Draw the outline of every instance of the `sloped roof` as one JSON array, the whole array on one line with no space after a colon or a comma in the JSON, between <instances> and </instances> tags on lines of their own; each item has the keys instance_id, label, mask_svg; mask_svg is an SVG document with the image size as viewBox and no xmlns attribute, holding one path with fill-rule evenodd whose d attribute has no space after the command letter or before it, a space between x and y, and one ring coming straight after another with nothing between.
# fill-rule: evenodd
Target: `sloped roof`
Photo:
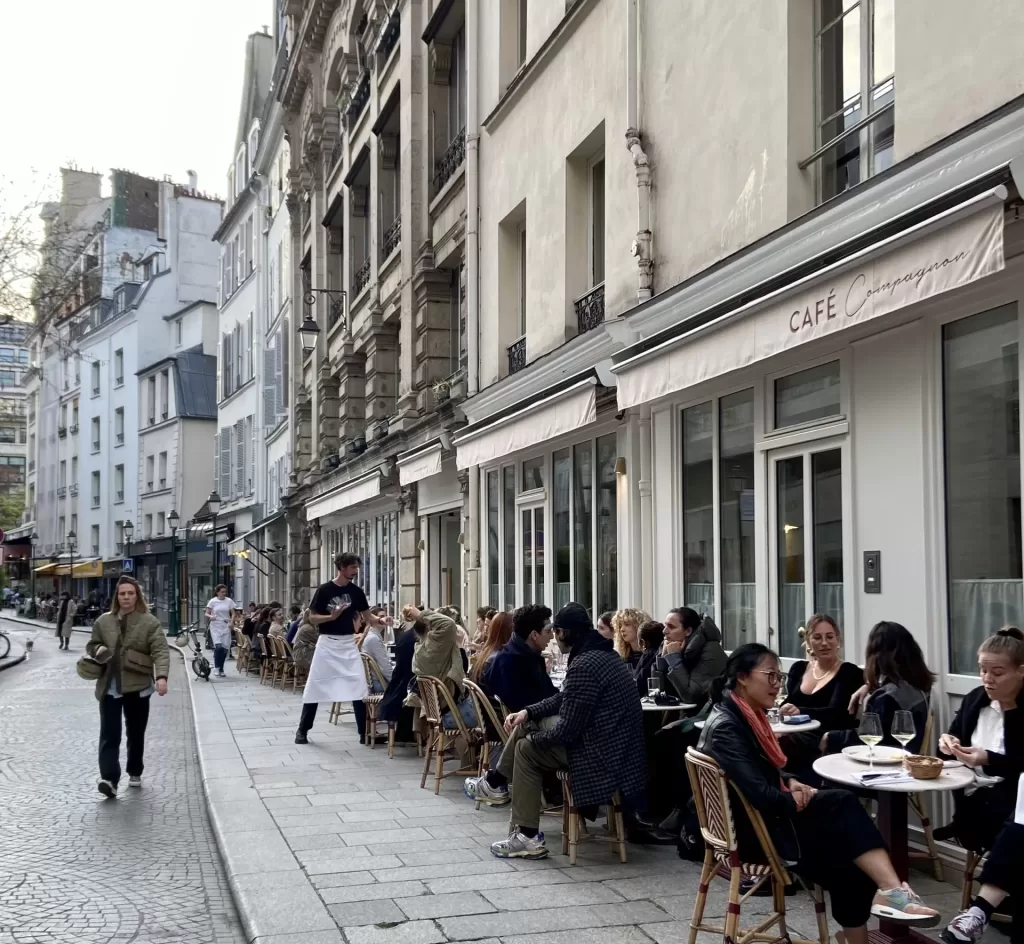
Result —
<instances>
[{"instance_id":1,"label":"sloped roof","mask_svg":"<svg viewBox=\"0 0 1024 944\"><path fill-rule=\"evenodd\" d=\"M249 129L254 119L261 117L264 102L269 92L275 60L274 39L269 33L253 33L247 38L245 64L239 117L233 159L240 145L248 139Z\"/></svg>"},{"instance_id":2,"label":"sloped roof","mask_svg":"<svg viewBox=\"0 0 1024 944\"><path fill-rule=\"evenodd\" d=\"M216 377L217 371L217 357L203 354L201 345L175 355L176 368L175 375L175 392L179 415L186 418L202 418L217 419Z\"/></svg>"}]
</instances>

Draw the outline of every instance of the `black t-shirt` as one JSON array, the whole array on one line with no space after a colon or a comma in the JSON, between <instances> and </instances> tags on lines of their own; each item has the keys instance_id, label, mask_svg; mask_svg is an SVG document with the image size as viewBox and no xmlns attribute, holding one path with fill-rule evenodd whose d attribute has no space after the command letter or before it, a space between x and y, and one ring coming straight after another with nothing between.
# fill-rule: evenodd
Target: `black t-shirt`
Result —
<instances>
[{"instance_id":1,"label":"black t-shirt","mask_svg":"<svg viewBox=\"0 0 1024 944\"><path fill-rule=\"evenodd\" d=\"M320 586L313 597L310 608L313 613L326 616L336 607L344 602L343 597L347 595L350 605L338 618L318 625L320 634L329 635L353 635L354 631L353 624L356 614L367 611L369 606L366 596L360 587L353 583L349 583L342 587L332 580Z\"/></svg>"}]
</instances>

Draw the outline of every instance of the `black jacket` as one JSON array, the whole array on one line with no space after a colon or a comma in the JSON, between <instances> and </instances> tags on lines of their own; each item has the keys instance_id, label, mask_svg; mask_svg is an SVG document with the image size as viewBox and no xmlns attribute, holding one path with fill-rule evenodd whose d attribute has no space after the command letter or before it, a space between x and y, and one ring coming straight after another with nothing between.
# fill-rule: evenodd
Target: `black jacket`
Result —
<instances>
[{"instance_id":1,"label":"black jacket","mask_svg":"<svg viewBox=\"0 0 1024 944\"><path fill-rule=\"evenodd\" d=\"M760 812L781 858L785 861L794 862L799 860L799 846L791 818L798 812L794 797L781 788L781 781L788 783L792 775L778 769L766 755L750 726L730 697L726 695L712 710L701 733L697 749L715 759L735 787L740 790L752 807ZM733 797L732 812L742 856L746 861L755 861L760 854L758 841L739 799Z\"/></svg>"},{"instance_id":2,"label":"black jacket","mask_svg":"<svg viewBox=\"0 0 1024 944\"><path fill-rule=\"evenodd\" d=\"M648 680L653 676L658 655L657 649L648 649L641 652L639 660L633 670L633 677L640 697L648 697Z\"/></svg>"},{"instance_id":3,"label":"black jacket","mask_svg":"<svg viewBox=\"0 0 1024 944\"><path fill-rule=\"evenodd\" d=\"M700 625L689 637L679 658L659 656L657 662L657 670L660 674L662 691L670 693L674 690L682 702L701 705L706 701L712 681L724 672L727 658L721 643L722 639L721 631L711 619L705 616Z\"/></svg>"},{"instance_id":4,"label":"black jacket","mask_svg":"<svg viewBox=\"0 0 1024 944\"><path fill-rule=\"evenodd\" d=\"M618 789L627 800L643 795L647 785L642 708L629 667L614 651L612 644L592 629L571 653L563 690L549 698L528 708L529 720L536 721L557 715L558 721L549 729L533 733L531 737L537 746L560 745L567 750L574 802L581 807L607 803Z\"/></svg>"},{"instance_id":5,"label":"black jacket","mask_svg":"<svg viewBox=\"0 0 1024 944\"><path fill-rule=\"evenodd\" d=\"M413 678L412 661L416 638L413 629L406 629L397 635L394 652L395 660L391 679L380 704L379 713L381 720L391 723L398 722L410 682Z\"/></svg>"},{"instance_id":6,"label":"black jacket","mask_svg":"<svg viewBox=\"0 0 1024 944\"><path fill-rule=\"evenodd\" d=\"M899 744L891 735L892 723L897 710L908 710L912 713L916 734L905 748L912 753L920 753L929 711L930 698L928 693L923 692L904 682L890 682L883 679L882 684L868 695L864 703L864 711L876 713L879 717L883 734L882 745L899 748ZM848 746L854 746L861 743L856 726L850 729L826 732L827 753L835 753Z\"/></svg>"},{"instance_id":7,"label":"black jacket","mask_svg":"<svg viewBox=\"0 0 1024 944\"><path fill-rule=\"evenodd\" d=\"M1004 755L989 750L989 763L983 768L985 775L998 776L1015 783L1024 771L1024 690L1018 696L1015 709L1004 712ZM989 705L991 701L983 686L979 686L964 697L949 729L949 733L957 738L963 746L972 746L971 739L976 728L981 710Z\"/></svg>"},{"instance_id":8,"label":"black jacket","mask_svg":"<svg viewBox=\"0 0 1024 944\"><path fill-rule=\"evenodd\" d=\"M508 643L489 661L486 679L489 693L497 697L510 711L516 712L550 697L558 692L548 674L543 656L530 647L528 643L513 633Z\"/></svg>"}]
</instances>

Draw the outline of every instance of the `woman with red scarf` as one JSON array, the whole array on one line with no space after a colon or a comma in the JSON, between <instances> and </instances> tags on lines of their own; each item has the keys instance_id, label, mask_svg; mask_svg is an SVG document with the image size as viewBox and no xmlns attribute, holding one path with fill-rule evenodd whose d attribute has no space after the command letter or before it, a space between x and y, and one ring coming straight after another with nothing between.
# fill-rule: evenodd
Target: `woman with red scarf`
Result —
<instances>
[{"instance_id":1,"label":"woman with red scarf","mask_svg":"<svg viewBox=\"0 0 1024 944\"><path fill-rule=\"evenodd\" d=\"M712 696L716 704L702 732L698 749L716 759L734 786L762 816L781 858L793 871L829 890L834 920L843 927L848 944L868 944L867 921L870 915L931 927L938 922L938 912L924 905L906 883L900 883L878 830L853 793L839 789L816 790L796 780L783 770L786 758L768 723L766 711L775 705L783 675L777 655L767 647L753 642L739 647L729 656L724 675L713 683ZM757 861L762 858L758 841L738 799L731 804L742 861Z\"/></svg>"}]
</instances>

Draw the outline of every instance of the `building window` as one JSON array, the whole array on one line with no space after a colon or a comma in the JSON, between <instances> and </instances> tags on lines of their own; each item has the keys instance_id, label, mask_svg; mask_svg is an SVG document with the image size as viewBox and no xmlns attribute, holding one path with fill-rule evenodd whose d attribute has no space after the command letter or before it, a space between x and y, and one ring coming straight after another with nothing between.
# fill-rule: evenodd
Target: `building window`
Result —
<instances>
[{"instance_id":1,"label":"building window","mask_svg":"<svg viewBox=\"0 0 1024 944\"><path fill-rule=\"evenodd\" d=\"M95 556L99 555L100 545L100 527L97 523L91 526L91 553Z\"/></svg>"},{"instance_id":2,"label":"building window","mask_svg":"<svg viewBox=\"0 0 1024 944\"><path fill-rule=\"evenodd\" d=\"M61 460L59 464L58 485L60 487L65 487L67 483L67 464L66 460Z\"/></svg>"},{"instance_id":3,"label":"building window","mask_svg":"<svg viewBox=\"0 0 1024 944\"><path fill-rule=\"evenodd\" d=\"M683 460L682 481L683 486L684 588L684 604L700 612L712 611L715 603L714 504L714 459L713 402L708 402L684 410L682 441Z\"/></svg>"},{"instance_id":4,"label":"building window","mask_svg":"<svg viewBox=\"0 0 1024 944\"><path fill-rule=\"evenodd\" d=\"M517 338L526 336L527 320L527 240L525 224L518 228L517 237L517 288L518 292L517 313Z\"/></svg>"},{"instance_id":5,"label":"building window","mask_svg":"<svg viewBox=\"0 0 1024 944\"><path fill-rule=\"evenodd\" d=\"M71 462L71 484L73 488L77 488L78 462L78 457L73 455Z\"/></svg>"},{"instance_id":6,"label":"building window","mask_svg":"<svg viewBox=\"0 0 1024 944\"><path fill-rule=\"evenodd\" d=\"M461 26L453 37L451 43L451 60L449 77L448 122L448 141L452 142L466 126L466 104L467 100L466 73L465 29Z\"/></svg>"},{"instance_id":7,"label":"building window","mask_svg":"<svg viewBox=\"0 0 1024 944\"><path fill-rule=\"evenodd\" d=\"M536 457L524 461L522 464L522 486L521 491L530 491L536 489L544 488L544 457Z\"/></svg>"},{"instance_id":8,"label":"building window","mask_svg":"<svg viewBox=\"0 0 1024 944\"><path fill-rule=\"evenodd\" d=\"M150 538L153 534L153 514L147 514L144 516L143 527L143 532L145 537Z\"/></svg>"},{"instance_id":9,"label":"building window","mask_svg":"<svg viewBox=\"0 0 1024 944\"><path fill-rule=\"evenodd\" d=\"M115 552L120 555L124 553L124 524L123 520L118 520L114 522L115 546Z\"/></svg>"},{"instance_id":10,"label":"building window","mask_svg":"<svg viewBox=\"0 0 1024 944\"><path fill-rule=\"evenodd\" d=\"M98 396L100 392L100 361L94 361L91 365L91 389L93 397Z\"/></svg>"},{"instance_id":11,"label":"building window","mask_svg":"<svg viewBox=\"0 0 1024 944\"><path fill-rule=\"evenodd\" d=\"M160 489L166 488L167 482L168 454L165 450L159 454L158 461L158 480Z\"/></svg>"},{"instance_id":12,"label":"building window","mask_svg":"<svg viewBox=\"0 0 1024 944\"><path fill-rule=\"evenodd\" d=\"M774 386L774 427L779 429L818 421L841 413L840 362L834 361L776 379Z\"/></svg>"},{"instance_id":13,"label":"building window","mask_svg":"<svg viewBox=\"0 0 1024 944\"><path fill-rule=\"evenodd\" d=\"M91 473L91 504L94 509L100 507L101 495L101 474L98 470Z\"/></svg>"},{"instance_id":14,"label":"building window","mask_svg":"<svg viewBox=\"0 0 1024 944\"><path fill-rule=\"evenodd\" d=\"M744 642L755 639L756 601L755 578L754 492L755 488L754 457L754 390L746 390L720 398L719 404L719 492L720 546L719 555L722 591L721 624L726 650L732 650Z\"/></svg>"},{"instance_id":15,"label":"building window","mask_svg":"<svg viewBox=\"0 0 1024 944\"><path fill-rule=\"evenodd\" d=\"M805 167L817 162L820 198L823 202L892 165L894 126L894 68L895 64L894 13L895 0L819 0L817 5L816 48L817 151L800 165Z\"/></svg>"},{"instance_id":16,"label":"building window","mask_svg":"<svg viewBox=\"0 0 1024 944\"><path fill-rule=\"evenodd\" d=\"M458 269L452 270L450 289L449 327L450 337L450 351L449 372L453 375L461 369L466 355L465 320L465 266L461 265Z\"/></svg>"},{"instance_id":17,"label":"building window","mask_svg":"<svg viewBox=\"0 0 1024 944\"><path fill-rule=\"evenodd\" d=\"M71 422L76 432L79 422L79 402L76 397L72 402Z\"/></svg>"},{"instance_id":18,"label":"building window","mask_svg":"<svg viewBox=\"0 0 1024 944\"><path fill-rule=\"evenodd\" d=\"M101 444L100 421L100 417L93 417L91 421L91 452L94 454L100 451Z\"/></svg>"},{"instance_id":19,"label":"building window","mask_svg":"<svg viewBox=\"0 0 1024 944\"><path fill-rule=\"evenodd\" d=\"M123 445L124 441L124 408L120 407L115 410L115 446Z\"/></svg>"},{"instance_id":20,"label":"building window","mask_svg":"<svg viewBox=\"0 0 1024 944\"><path fill-rule=\"evenodd\" d=\"M114 475L115 495L115 503L121 503L124 499L124 464L115 465Z\"/></svg>"},{"instance_id":21,"label":"building window","mask_svg":"<svg viewBox=\"0 0 1024 944\"><path fill-rule=\"evenodd\" d=\"M956 674L976 674L978 645L985 637L1004 625L1019 625L1024 615L1024 594L1022 590L1022 557L1018 322L1015 303L943 326L943 393L950 671Z\"/></svg>"},{"instance_id":22,"label":"building window","mask_svg":"<svg viewBox=\"0 0 1024 944\"><path fill-rule=\"evenodd\" d=\"M527 55L528 21L528 4L529 0L517 0L517 57L516 59L517 67L521 67L525 63Z\"/></svg>"},{"instance_id":23,"label":"building window","mask_svg":"<svg viewBox=\"0 0 1024 944\"><path fill-rule=\"evenodd\" d=\"M147 421L148 425L154 425L156 418L156 400L157 396L156 377L152 376L148 378L147 387Z\"/></svg>"},{"instance_id":24,"label":"building window","mask_svg":"<svg viewBox=\"0 0 1024 944\"><path fill-rule=\"evenodd\" d=\"M150 492L154 490L155 457L152 454L145 459L146 479L146 491Z\"/></svg>"},{"instance_id":25,"label":"building window","mask_svg":"<svg viewBox=\"0 0 1024 944\"><path fill-rule=\"evenodd\" d=\"M501 495L499 487L499 470L492 470L487 473L487 521L488 539L487 543L488 563L488 606L497 607L501 598L499 582L500 576L499 568L500 562L500 511Z\"/></svg>"},{"instance_id":26,"label":"building window","mask_svg":"<svg viewBox=\"0 0 1024 944\"><path fill-rule=\"evenodd\" d=\"M165 370L161 372L159 379L160 383L160 415L161 419L167 419L169 415L169 370Z\"/></svg>"},{"instance_id":27,"label":"building window","mask_svg":"<svg viewBox=\"0 0 1024 944\"><path fill-rule=\"evenodd\" d=\"M5 427L0 427L0 443L7 443L14 444L17 440L17 428L4 426Z\"/></svg>"},{"instance_id":28,"label":"building window","mask_svg":"<svg viewBox=\"0 0 1024 944\"><path fill-rule=\"evenodd\" d=\"M591 288L604 282L605 273L604 263L605 255L605 163L603 156L591 164L589 176L590 239L589 243L590 277Z\"/></svg>"},{"instance_id":29,"label":"building window","mask_svg":"<svg viewBox=\"0 0 1024 944\"><path fill-rule=\"evenodd\" d=\"M116 387L122 386L124 382L124 362L123 349L119 349L114 352L114 366L115 378L114 382Z\"/></svg>"},{"instance_id":30,"label":"building window","mask_svg":"<svg viewBox=\"0 0 1024 944\"><path fill-rule=\"evenodd\" d=\"M181 347L183 343L183 319L179 318L175 323L175 342L177 347Z\"/></svg>"},{"instance_id":31,"label":"building window","mask_svg":"<svg viewBox=\"0 0 1024 944\"><path fill-rule=\"evenodd\" d=\"M156 518L156 535L163 535L165 531L165 512L158 512Z\"/></svg>"}]
</instances>

